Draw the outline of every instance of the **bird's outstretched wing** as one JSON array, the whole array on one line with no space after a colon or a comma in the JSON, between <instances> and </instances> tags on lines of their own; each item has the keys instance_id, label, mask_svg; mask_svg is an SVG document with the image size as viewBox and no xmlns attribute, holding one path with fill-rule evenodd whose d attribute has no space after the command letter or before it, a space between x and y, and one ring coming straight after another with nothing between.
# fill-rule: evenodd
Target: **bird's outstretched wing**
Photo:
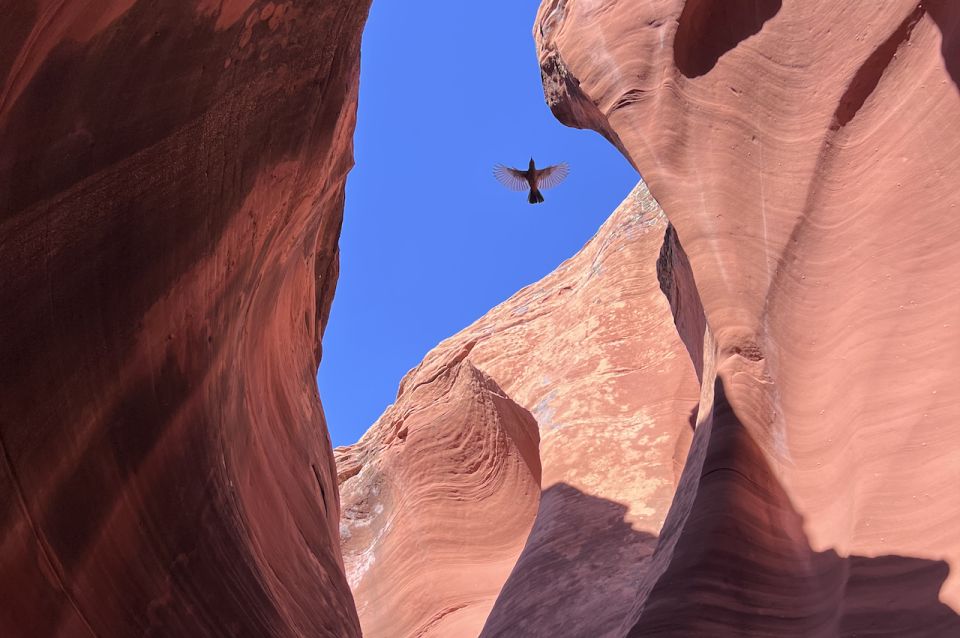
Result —
<instances>
[{"instance_id":1,"label":"bird's outstretched wing","mask_svg":"<svg viewBox=\"0 0 960 638\"><path fill-rule=\"evenodd\" d=\"M503 185L507 188L514 191L521 191L529 189L529 185L522 171L499 164L494 167L493 173L494 177Z\"/></svg>"},{"instance_id":2,"label":"bird's outstretched wing","mask_svg":"<svg viewBox=\"0 0 960 638\"><path fill-rule=\"evenodd\" d=\"M537 170L537 186L541 189L548 189L556 186L562 182L567 176L569 172L569 167L565 162L559 164L550 166Z\"/></svg>"}]
</instances>

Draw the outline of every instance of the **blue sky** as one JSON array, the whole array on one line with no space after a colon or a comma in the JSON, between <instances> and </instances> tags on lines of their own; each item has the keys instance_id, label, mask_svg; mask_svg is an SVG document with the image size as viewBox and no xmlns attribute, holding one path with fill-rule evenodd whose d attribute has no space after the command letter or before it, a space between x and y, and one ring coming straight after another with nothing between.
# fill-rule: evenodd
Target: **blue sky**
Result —
<instances>
[{"instance_id":1,"label":"blue sky","mask_svg":"<svg viewBox=\"0 0 960 638\"><path fill-rule=\"evenodd\" d=\"M596 133L567 128L556 122L544 101L531 29L540 0L490 0L481 3L375 0L363 38L359 112L355 143L356 166L349 176L341 248L340 278L324 340L318 383L334 447L356 442L395 397L399 381L435 344L465 327L524 286L537 281L582 247L638 180L638 175L614 148ZM559 187L543 192L547 202L534 206L526 203L526 194L505 190L490 174L495 162L524 167L532 155L540 166L566 160L571 174Z\"/></svg>"}]
</instances>

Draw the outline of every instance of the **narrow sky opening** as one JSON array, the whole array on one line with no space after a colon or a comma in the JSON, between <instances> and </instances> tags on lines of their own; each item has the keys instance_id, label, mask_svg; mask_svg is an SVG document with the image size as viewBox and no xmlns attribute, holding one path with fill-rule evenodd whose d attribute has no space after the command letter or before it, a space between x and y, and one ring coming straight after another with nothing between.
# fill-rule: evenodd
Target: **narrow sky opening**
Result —
<instances>
[{"instance_id":1,"label":"narrow sky opening","mask_svg":"<svg viewBox=\"0 0 960 638\"><path fill-rule=\"evenodd\" d=\"M355 141L356 166L348 179L339 282L325 336L318 382L334 447L354 443L395 398L400 378L440 341L459 331L524 286L539 280L580 249L638 180L638 175L621 155L597 133L566 128L555 120L544 101L531 30L539 0L492 0L482 3L403 2L375 0L363 38L358 123ZM523 168L532 156L539 166L567 161L571 175L559 187L544 192L544 204L528 205L527 194L508 191L492 177L492 166L499 162Z\"/></svg>"}]
</instances>

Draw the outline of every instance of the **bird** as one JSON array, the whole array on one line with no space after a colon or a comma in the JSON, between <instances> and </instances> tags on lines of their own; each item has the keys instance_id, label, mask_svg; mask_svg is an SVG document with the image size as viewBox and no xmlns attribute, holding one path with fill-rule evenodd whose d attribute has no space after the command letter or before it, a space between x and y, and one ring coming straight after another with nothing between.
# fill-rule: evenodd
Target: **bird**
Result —
<instances>
[{"instance_id":1,"label":"bird","mask_svg":"<svg viewBox=\"0 0 960 638\"><path fill-rule=\"evenodd\" d=\"M533 205L545 201L540 190L554 187L561 183L568 175L569 167L565 162L539 169L535 167L534 159L530 158L528 169L525 171L500 164L495 165L493 172L494 176L499 182L510 190L519 191L529 189L528 202Z\"/></svg>"}]
</instances>

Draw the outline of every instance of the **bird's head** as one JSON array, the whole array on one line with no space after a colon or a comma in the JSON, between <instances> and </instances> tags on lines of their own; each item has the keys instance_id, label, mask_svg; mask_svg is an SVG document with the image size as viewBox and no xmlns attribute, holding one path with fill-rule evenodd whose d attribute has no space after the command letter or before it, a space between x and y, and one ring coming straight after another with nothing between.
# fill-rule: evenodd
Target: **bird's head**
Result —
<instances>
[{"instance_id":1,"label":"bird's head","mask_svg":"<svg viewBox=\"0 0 960 638\"><path fill-rule=\"evenodd\" d=\"M534 159L531 157L529 161L529 169L534 169L535 167Z\"/></svg>"}]
</instances>

